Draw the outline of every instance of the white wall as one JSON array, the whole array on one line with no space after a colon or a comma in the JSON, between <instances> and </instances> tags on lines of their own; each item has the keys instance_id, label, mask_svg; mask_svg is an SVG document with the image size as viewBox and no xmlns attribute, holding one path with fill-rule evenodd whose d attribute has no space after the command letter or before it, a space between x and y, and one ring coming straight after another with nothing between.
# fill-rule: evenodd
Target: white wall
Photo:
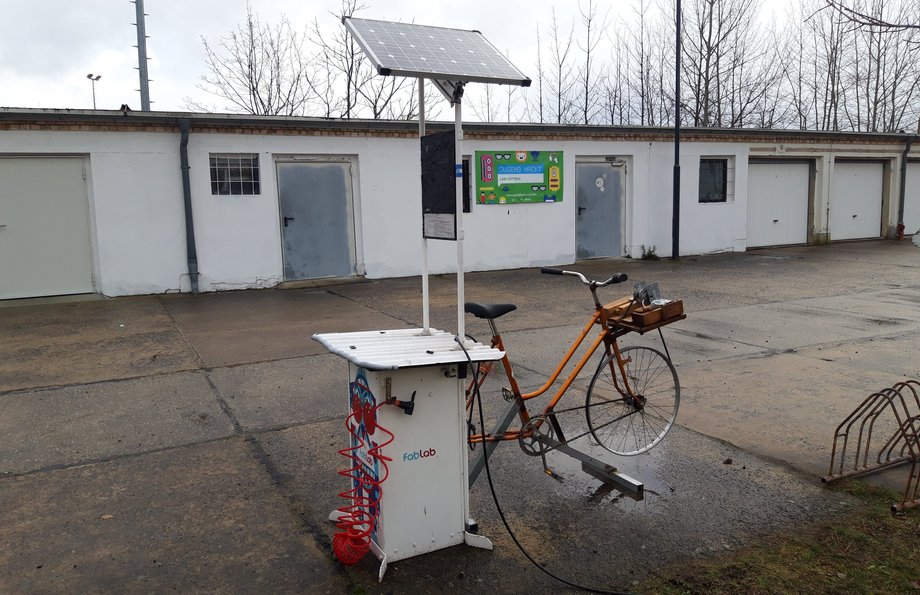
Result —
<instances>
[{"instance_id":1,"label":"white wall","mask_svg":"<svg viewBox=\"0 0 920 595\"><path fill-rule=\"evenodd\" d=\"M280 156L348 156L355 162L355 217L358 273L371 278L417 275L421 267L421 209L418 139L348 136L224 134L196 132L193 127L189 139L190 174L201 287L202 291L273 286L283 279L280 214L274 160ZM7 131L0 134L0 154L69 154L89 156L88 188L94 237L97 290L109 296L188 290L178 133ZM472 206L472 212L464 215L466 271L574 263L576 251L576 161L614 157L626 161L624 200L624 241L627 255L640 257L643 246L665 257L671 254L671 224L673 145L669 142L627 141L530 141L466 140L463 153L472 156L477 151L561 151L563 155L563 202ZM681 255L746 249L748 144L723 142L684 142L681 146ZM212 153L256 153L260 156L261 194L250 196L211 196L208 154ZM701 204L697 201L700 157L730 157L734 163L734 193L728 203ZM803 145L786 150L786 156L808 156L817 160L814 232L827 228L823 217L835 153L833 145ZM453 242L430 240L430 273L454 272L457 248ZM873 149L878 158L899 158L896 148ZM754 145L757 155L770 154L773 148ZM848 146L848 154L860 154L860 149Z\"/></svg>"},{"instance_id":2,"label":"white wall","mask_svg":"<svg viewBox=\"0 0 920 595\"><path fill-rule=\"evenodd\" d=\"M681 143L681 196L680 255L720 252L744 251L746 247L747 225L747 200L748 184L747 171L748 151L746 146L726 143ZM728 158L734 173L733 193L725 203L699 203L699 168L700 158ZM671 242L668 249L664 254L669 255Z\"/></svg>"},{"instance_id":3,"label":"white wall","mask_svg":"<svg viewBox=\"0 0 920 595\"><path fill-rule=\"evenodd\" d=\"M358 273L374 278L419 274L421 260L419 252L421 228L420 167L417 141L405 139L268 135L190 134L189 153L192 193L202 290L273 286L283 280L283 259L280 234L281 227L275 163L275 156L313 157L327 155L352 157L356 165L357 178L355 214L358 242ZM258 153L260 158L261 196L211 196L209 158L210 153Z\"/></svg>"},{"instance_id":4,"label":"white wall","mask_svg":"<svg viewBox=\"0 0 920 595\"><path fill-rule=\"evenodd\" d=\"M7 131L0 134L0 153L26 155L89 155L90 165L87 180L94 248L94 268L97 292L112 296L188 290L188 279L182 277L186 271L184 219L178 151L179 134L48 131Z\"/></svg>"}]
</instances>

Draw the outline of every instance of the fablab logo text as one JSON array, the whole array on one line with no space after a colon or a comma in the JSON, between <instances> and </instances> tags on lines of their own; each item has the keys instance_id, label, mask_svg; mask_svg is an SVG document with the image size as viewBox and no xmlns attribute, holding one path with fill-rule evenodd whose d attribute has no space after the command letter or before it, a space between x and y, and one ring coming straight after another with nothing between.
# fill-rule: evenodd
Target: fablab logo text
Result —
<instances>
[{"instance_id":1,"label":"fablab logo text","mask_svg":"<svg viewBox=\"0 0 920 595\"><path fill-rule=\"evenodd\" d=\"M423 450L403 453L403 461L413 461L434 456L436 456L436 450L433 448Z\"/></svg>"}]
</instances>

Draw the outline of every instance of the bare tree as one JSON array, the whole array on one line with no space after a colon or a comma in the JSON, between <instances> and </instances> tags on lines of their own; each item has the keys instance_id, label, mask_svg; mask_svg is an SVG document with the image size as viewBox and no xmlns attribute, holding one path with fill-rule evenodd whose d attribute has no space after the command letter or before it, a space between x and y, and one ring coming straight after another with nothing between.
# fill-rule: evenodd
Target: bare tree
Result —
<instances>
[{"instance_id":1,"label":"bare tree","mask_svg":"<svg viewBox=\"0 0 920 595\"><path fill-rule=\"evenodd\" d=\"M651 51L650 33L647 27L648 4L644 0L640 0L635 9L635 15L638 20L637 26L630 29L631 33L629 37L622 41L618 39L614 40L614 46L618 48L625 44L631 62L634 66L628 83L635 94L638 103L635 107L638 117L636 122L641 125L654 125L652 102L652 91L655 81Z\"/></svg>"},{"instance_id":2,"label":"bare tree","mask_svg":"<svg viewBox=\"0 0 920 595\"><path fill-rule=\"evenodd\" d=\"M544 75L542 55L542 46L539 23L536 30L537 58L536 64L537 78L537 91L536 96L531 103L526 104L526 108L529 120L544 123Z\"/></svg>"},{"instance_id":3,"label":"bare tree","mask_svg":"<svg viewBox=\"0 0 920 595\"><path fill-rule=\"evenodd\" d=\"M744 25L735 29L729 36L730 44L723 81L722 125L730 127L743 127L748 126L773 127L778 110L776 88L782 82L787 58L775 52L775 46L772 40L755 28Z\"/></svg>"},{"instance_id":4,"label":"bare tree","mask_svg":"<svg viewBox=\"0 0 920 595\"><path fill-rule=\"evenodd\" d=\"M519 104L522 103L526 105L526 97L522 98L523 88L511 85L507 85L505 91L505 122L513 122L518 118L520 110L518 108Z\"/></svg>"},{"instance_id":5,"label":"bare tree","mask_svg":"<svg viewBox=\"0 0 920 595\"><path fill-rule=\"evenodd\" d=\"M310 105L307 111L311 114L326 118L334 118L343 111L343 100L338 92L338 88L341 80L340 74L330 61L313 59L315 66L313 71L307 80L310 92Z\"/></svg>"},{"instance_id":6,"label":"bare tree","mask_svg":"<svg viewBox=\"0 0 920 595\"><path fill-rule=\"evenodd\" d=\"M610 9L599 17L594 0L588 0L584 7L580 1L578 5L581 22L584 28L584 38L576 44L582 53L583 61L577 75L580 93L578 110L580 123L587 124L594 122L599 114L602 100L601 95L601 85L595 62L597 50L602 38L602 33L607 29Z\"/></svg>"},{"instance_id":7,"label":"bare tree","mask_svg":"<svg viewBox=\"0 0 920 595\"><path fill-rule=\"evenodd\" d=\"M610 39L617 54L612 58L618 62L625 60L630 64L626 74L631 104L631 123L647 126L663 125L673 121L671 117L673 106L674 22L659 11L656 17L650 14L650 2L640 0L634 9L631 23L624 22L618 29L616 36ZM619 30L627 31L622 36Z\"/></svg>"},{"instance_id":8,"label":"bare tree","mask_svg":"<svg viewBox=\"0 0 920 595\"><path fill-rule=\"evenodd\" d=\"M406 83L399 93L395 94L391 100L387 103L385 110L385 117L388 119L403 120L411 120L419 118L418 88L419 80L415 78L405 79Z\"/></svg>"},{"instance_id":9,"label":"bare tree","mask_svg":"<svg viewBox=\"0 0 920 595\"><path fill-rule=\"evenodd\" d=\"M814 97L813 104L813 127L822 130L839 130L843 88L842 75L845 50L845 29L840 21L823 12L816 12L808 20L814 45L811 59L814 65L809 82L810 90Z\"/></svg>"},{"instance_id":10,"label":"bare tree","mask_svg":"<svg viewBox=\"0 0 920 595\"><path fill-rule=\"evenodd\" d=\"M502 110L499 101L498 92L492 84L483 85L477 101L472 102L470 106L474 114L480 121L487 122L493 122L497 121Z\"/></svg>"},{"instance_id":11,"label":"bare tree","mask_svg":"<svg viewBox=\"0 0 920 595\"><path fill-rule=\"evenodd\" d=\"M354 38L349 35L342 24L342 18L351 17L356 13L368 7L355 0L342 0L338 13L330 13L337 21L337 26L332 34L325 32L318 19L314 19L311 29L311 39L317 50L316 59L324 64L329 71L336 73L334 78L339 81L341 95L338 102L340 117L347 119L352 118L357 107L360 96L358 89L359 85L370 80L364 55ZM376 95L371 91L369 95Z\"/></svg>"},{"instance_id":12,"label":"bare tree","mask_svg":"<svg viewBox=\"0 0 920 595\"><path fill-rule=\"evenodd\" d=\"M309 80L303 49L304 37L294 31L286 17L282 15L279 24L274 27L264 24L253 13L251 5L247 3L245 23L213 45L203 36L207 73L202 75L199 88L228 102L227 109L258 115L301 115L307 103ZM207 111L206 105L186 99L186 104L189 108Z\"/></svg>"},{"instance_id":13,"label":"bare tree","mask_svg":"<svg viewBox=\"0 0 920 595\"><path fill-rule=\"evenodd\" d=\"M750 34L756 15L756 5L753 0L700 0L690 5L684 12L686 33L683 46L683 58L684 80L689 96L686 101L694 126L725 126L732 123L730 111L733 98L732 77L737 75L736 70L745 63L748 50L744 45L750 42Z\"/></svg>"},{"instance_id":14,"label":"bare tree","mask_svg":"<svg viewBox=\"0 0 920 595\"><path fill-rule=\"evenodd\" d=\"M606 122L612 125L624 125L633 123L633 107L631 99L631 90L627 80L630 69L629 57L622 44L615 43L611 58L612 66L609 72L609 76L604 80L601 98Z\"/></svg>"},{"instance_id":15,"label":"bare tree","mask_svg":"<svg viewBox=\"0 0 920 595\"><path fill-rule=\"evenodd\" d=\"M550 64L551 70L548 79L550 98L550 119L556 123L571 122L574 103L572 95L574 83L571 70L570 60L570 54L572 47L574 25L571 25L567 35L560 31L557 15L554 7L551 12L550 39Z\"/></svg>"},{"instance_id":16,"label":"bare tree","mask_svg":"<svg viewBox=\"0 0 920 595\"><path fill-rule=\"evenodd\" d=\"M410 78L398 76L380 76L372 68L361 68L358 72L359 78L355 79L354 91L358 99L362 101L364 106L370 110L372 119L380 119L386 115L393 113L393 105L403 90L410 88ZM402 115L398 118L402 120Z\"/></svg>"},{"instance_id":17,"label":"bare tree","mask_svg":"<svg viewBox=\"0 0 920 595\"><path fill-rule=\"evenodd\" d=\"M836 12L842 19L859 26L889 32L894 32L920 28L920 5L914 4L912 13L902 14L891 20L883 14L876 14L862 2L851 3L838 0L824 0L826 6Z\"/></svg>"},{"instance_id":18,"label":"bare tree","mask_svg":"<svg viewBox=\"0 0 920 595\"><path fill-rule=\"evenodd\" d=\"M789 126L803 130L809 129L814 106L814 95L810 90L808 85L810 68L815 64L805 55L810 49L809 40L804 23L805 0L799 0L798 5L791 5L786 17L791 26L787 28L785 37L776 41L778 51L790 57L784 68L784 87L787 92L786 102L789 108L790 116Z\"/></svg>"},{"instance_id":19,"label":"bare tree","mask_svg":"<svg viewBox=\"0 0 920 595\"><path fill-rule=\"evenodd\" d=\"M894 30L867 26L848 31L848 50L844 73L846 79L843 86L844 92L843 110L848 128L864 131L895 131L901 128L906 115L916 115L916 108L910 109L917 104L919 82L916 53L920 39L920 30L909 28ZM878 21L886 20L886 14L894 13L893 18L899 21L909 17L905 10L905 5L887 0L875 0L864 8L868 16Z\"/></svg>"}]
</instances>

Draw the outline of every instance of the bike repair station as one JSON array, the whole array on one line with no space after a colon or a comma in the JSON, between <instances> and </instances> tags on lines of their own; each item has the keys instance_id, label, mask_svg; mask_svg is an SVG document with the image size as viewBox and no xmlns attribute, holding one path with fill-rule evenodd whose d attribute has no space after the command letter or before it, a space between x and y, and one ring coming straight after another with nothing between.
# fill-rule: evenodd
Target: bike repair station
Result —
<instances>
[{"instance_id":1,"label":"bike repair station","mask_svg":"<svg viewBox=\"0 0 920 595\"><path fill-rule=\"evenodd\" d=\"M334 552L343 564L354 564L370 550L380 559L379 578L382 582L388 563L459 544L492 549L491 540L479 534L470 507L469 491L498 442L485 442L475 451L478 461L469 466L467 385L478 366L491 365L504 357L503 350L469 340L465 334L462 197L462 95L467 82L529 86L530 81L477 31L472 31L345 17L345 27L381 75L418 78L420 151L422 178L422 328L315 334L313 338L348 362L347 419L348 446L340 451L345 458L343 506L329 516L340 528L333 541ZM429 324L428 241L455 241L457 253L457 332L432 329ZM560 434L533 432L539 453L551 448L580 460L585 471L627 493L642 496L643 483L618 473L615 468L570 446ZM454 130L425 135L425 80L431 81L454 107ZM503 434L521 407L514 401L493 435Z\"/></svg>"}]
</instances>

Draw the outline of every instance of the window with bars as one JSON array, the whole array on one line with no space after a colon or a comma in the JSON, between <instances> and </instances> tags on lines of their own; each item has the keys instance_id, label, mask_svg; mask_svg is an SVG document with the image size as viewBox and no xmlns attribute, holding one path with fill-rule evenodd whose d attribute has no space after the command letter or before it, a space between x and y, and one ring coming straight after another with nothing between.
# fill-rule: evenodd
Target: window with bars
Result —
<instances>
[{"instance_id":1,"label":"window with bars","mask_svg":"<svg viewBox=\"0 0 920 595\"><path fill-rule=\"evenodd\" d=\"M210 154L210 178L212 195L260 195L260 179L259 160L257 154Z\"/></svg>"},{"instance_id":2,"label":"window with bars","mask_svg":"<svg viewBox=\"0 0 920 595\"><path fill-rule=\"evenodd\" d=\"M730 158L701 158L699 168L699 203L726 203L733 197L734 175L732 164Z\"/></svg>"}]
</instances>

